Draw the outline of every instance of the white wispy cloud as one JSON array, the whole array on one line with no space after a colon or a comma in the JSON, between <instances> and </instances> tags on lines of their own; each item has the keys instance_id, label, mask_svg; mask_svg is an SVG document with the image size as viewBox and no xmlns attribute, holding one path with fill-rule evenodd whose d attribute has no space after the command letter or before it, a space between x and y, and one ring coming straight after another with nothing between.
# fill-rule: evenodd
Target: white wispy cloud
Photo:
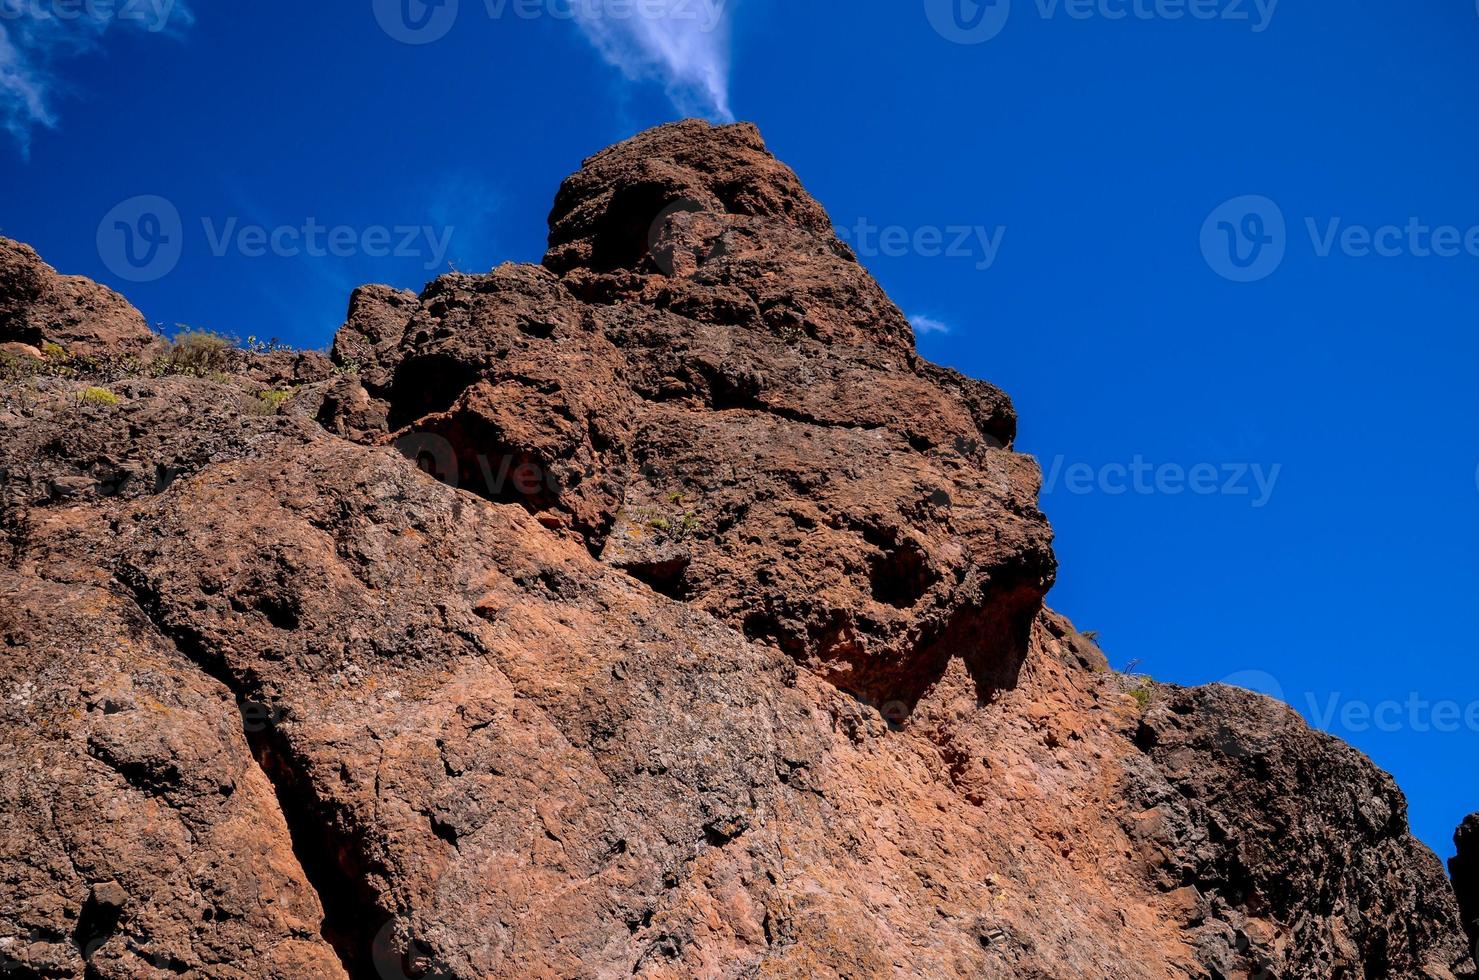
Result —
<instances>
[{"instance_id":1,"label":"white wispy cloud","mask_svg":"<svg viewBox=\"0 0 1479 980\"><path fill-rule=\"evenodd\" d=\"M909 322L917 334L946 334L951 332L950 326L935 318L925 315L918 314L909 316Z\"/></svg>"},{"instance_id":2,"label":"white wispy cloud","mask_svg":"<svg viewBox=\"0 0 1479 980\"><path fill-rule=\"evenodd\" d=\"M714 121L733 121L729 98L730 26L728 5L733 0L570 0L575 21L605 59L632 80L654 79L663 83L670 100L683 114L704 116Z\"/></svg>"},{"instance_id":3,"label":"white wispy cloud","mask_svg":"<svg viewBox=\"0 0 1479 980\"><path fill-rule=\"evenodd\" d=\"M56 70L59 62L99 49L110 30L128 30L161 35L174 34L193 23L194 17L183 0L117 0L89 4L64 3L53 0L0 0L0 125L14 139L23 156L29 153L31 135L36 127L54 128L57 124L56 94L65 88Z\"/></svg>"}]
</instances>

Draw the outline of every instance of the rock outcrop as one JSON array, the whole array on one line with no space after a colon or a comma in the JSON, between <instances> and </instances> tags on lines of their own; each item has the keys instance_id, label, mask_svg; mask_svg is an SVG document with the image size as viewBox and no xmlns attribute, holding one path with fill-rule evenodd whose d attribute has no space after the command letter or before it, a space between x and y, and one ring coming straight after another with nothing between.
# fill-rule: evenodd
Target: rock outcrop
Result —
<instances>
[{"instance_id":1,"label":"rock outcrop","mask_svg":"<svg viewBox=\"0 0 1479 980\"><path fill-rule=\"evenodd\" d=\"M1456 892L1461 919L1472 942L1475 956L1479 959L1479 812L1467 817L1455 833L1456 856L1450 860L1450 871Z\"/></svg>"},{"instance_id":2,"label":"rock outcrop","mask_svg":"<svg viewBox=\"0 0 1479 980\"><path fill-rule=\"evenodd\" d=\"M143 316L116 292L86 278L60 275L25 244L0 237L0 344L23 344L35 349L55 343L71 355L98 356L139 355L157 340Z\"/></svg>"},{"instance_id":3,"label":"rock outcrop","mask_svg":"<svg viewBox=\"0 0 1479 980\"><path fill-rule=\"evenodd\" d=\"M1434 856L1409 836L1401 793L1368 761L1267 700L1224 687L1185 691L1112 672L1095 646L1042 604L1056 573L1034 460L1013 451L1016 417L1004 393L918 358L907 321L830 230L825 213L749 127L685 122L651 131L592 157L558 192L545 263L439 277L419 295L371 285L356 291L331 357L236 354L209 376L87 377L85 366L9 379L0 406L0 673L0 962L26 977L737 977L1452 978L1472 971L1454 894ZM46 321L39 299L4 279L5 323Z\"/></svg>"}]
</instances>

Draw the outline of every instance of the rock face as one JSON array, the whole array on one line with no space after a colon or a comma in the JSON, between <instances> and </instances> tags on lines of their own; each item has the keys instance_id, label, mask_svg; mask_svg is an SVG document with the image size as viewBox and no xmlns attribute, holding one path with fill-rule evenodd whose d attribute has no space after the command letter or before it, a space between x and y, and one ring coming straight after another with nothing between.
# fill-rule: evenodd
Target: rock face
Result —
<instances>
[{"instance_id":1,"label":"rock face","mask_svg":"<svg viewBox=\"0 0 1479 980\"><path fill-rule=\"evenodd\" d=\"M1479 957L1479 812L1466 818L1455 834L1456 855L1450 862L1450 870L1456 891L1461 918L1465 928L1474 944L1475 955Z\"/></svg>"},{"instance_id":2,"label":"rock face","mask_svg":"<svg viewBox=\"0 0 1479 980\"><path fill-rule=\"evenodd\" d=\"M551 219L551 248L543 268L504 265L487 276L444 276L418 299L378 289L357 291L335 354L363 358L362 374L406 444L433 453L444 479L494 501L521 503L544 524L579 539L594 556L781 649L845 689L878 702L913 699L951 655L970 657L983 683L1011 677L1024 652L1028 627L1054 577L1051 531L1035 504L1039 476L1035 463L1010 452L1016 417L1001 391L918 359L907 321L832 234L824 214L791 173L768 154L753 127L686 123L657 130L599 154L562 186Z\"/></svg>"},{"instance_id":3,"label":"rock face","mask_svg":"<svg viewBox=\"0 0 1479 980\"><path fill-rule=\"evenodd\" d=\"M6 695L0 704L0 961L23 977L740 977L1451 978L1471 972L1455 897L1435 857L1409 836L1401 793L1368 761L1267 700L1226 688L1185 691L1110 672L1095 646L1042 604L1056 571L1034 461L1012 451L1016 417L1005 394L918 358L907 322L831 232L825 213L749 127L685 122L651 131L593 157L558 192L545 264L443 276L418 295L374 286L355 291L332 358L237 355L211 377L34 375L6 382L0 416L0 630ZM5 279L6 323L45 321L44 302Z\"/></svg>"},{"instance_id":4,"label":"rock face","mask_svg":"<svg viewBox=\"0 0 1479 980\"><path fill-rule=\"evenodd\" d=\"M70 354L119 356L140 354L156 340L143 316L116 292L83 277L59 275L27 245L0 237L0 343L17 343L39 348L45 343L58 344Z\"/></svg>"},{"instance_id":5,"label":"rock face","mask_svg":"<svg viewBox=\"0 0 1479 980\"><path fill-rule=\"evenodd\" d=\"M1159 773L1141 784L1137 799L1155 815L1156 837L1175 855L1164 883L1191 879L1222 908L1192 932L1204 961L1229 977L1250 966L1272 976L1339 976L1357 963L1366 976L1419 976L1441 965L1425 959L1422 951L1451 945L1453 905L1440 861L1408 838L1406 803L1393 781L1352 748L1323 733L1309 732L1293 710L1256 694L1216 685L1202 689L1172 691L1152 700L1135 739Z\"/></svg>"}]
</instances>

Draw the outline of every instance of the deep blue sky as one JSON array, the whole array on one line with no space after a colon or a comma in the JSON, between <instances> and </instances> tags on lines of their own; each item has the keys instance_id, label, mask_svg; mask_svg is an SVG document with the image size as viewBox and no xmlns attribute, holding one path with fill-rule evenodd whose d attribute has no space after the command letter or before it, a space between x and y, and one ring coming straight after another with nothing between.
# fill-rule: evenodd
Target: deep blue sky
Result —
<instances>
[{"instance_id":1,"label":"deep blue sky","mask_svg":"<svg viewBox=\"0 0 1479 980\"><path fill-rule=\"evenodd\" d=\"M1283 2L1259 33L1246 21L1042 17L1037 0L1017 0L998 37L976 45L953 44L932 27L924 0L860 0L839 4L731 0L732 39L706 39L695 58L729 53L728 99L737 117L752 120L841 225L937 229L1005 227L997 257L877 253L864 258L902 308L950 328L920 336L924 354L1008 389L1022 416L1020 446L1060 476L1042 501L1057 530L1062 572L1051 603L1100 635L1117 667L1135 659L1158 679L1195 684L1234 676L1281 692L1309 717L1338 699L1330 729L1372 755L1408 792L1415 831L1446 858L1454 825L1478 805L1479 707L1448 733L1421 707L1386 713L1384 726L1343 723L1341 707L1411 699L1478 705L1476 584L1479 255L1383 257L1317 253L1305 224L1479 226L1479 16L1470 0ZM393 41L378 25L370 3L197 3L168 33L116 27L86 43L33 38L28 85L43 85L54 127L11 125L30 134L29 160L0 132L0 233L32 242L53 265L118 286L153 320L326 346L353 285L374 280L420 288L427 258L213 256L201 223L452 227L451 260L464 271L540 256L552 193L584 155L704 100L685 87L625 78L568 19L488 17L481 0L467 0L445 38L418 47ZM1223 201L1253 193L1273 200L1288 223L1286 258L1267 279L1239 284L1215 274L1199 245L1204 221ZM121 200L163 194L183 216L183 255L177 267L152 283L124 282L99 254L99 221ZM1136 461L1162 468L1253 465L1278 476L1266 501L1249 474L1238 482L1249 494L1105 493L1100 478ZM1066 473L1078 463L1090 467L1089 492L1071 492Z\"/></svg>"}]
</instances>

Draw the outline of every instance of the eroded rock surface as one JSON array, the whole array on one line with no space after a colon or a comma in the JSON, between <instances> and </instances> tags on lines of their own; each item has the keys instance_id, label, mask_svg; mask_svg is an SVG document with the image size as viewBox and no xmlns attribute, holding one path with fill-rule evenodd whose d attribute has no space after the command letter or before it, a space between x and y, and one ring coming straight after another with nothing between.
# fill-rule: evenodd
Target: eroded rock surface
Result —
<instances>
[{"instance_id":1,"label":"eroded rock surface","mask_svg":"<svg viewBox=\"0 0 1479 980\"><path fill-rule=\"evenodd\" d=\"M597 155L562 186L551 220L551 248L544 267L504 265L486 276L444 275L412 306L403 294L361 289L335 347L336 357L359 359L401 445L429 456L437 473L490 500L521 503L547 525L579 538L594 555L784 651L846 689L877 701L914 700L951 655L968 656L983 686L1008 683L1025 649L1026 629L1055 575L1050 528L1037 507L1038 467L1010 450L1017 418L1001 391L918 359L907 322L831 232L823 211L765 150L753 126L714 128L692 121L649 133Z\"/></svg>"},{"instance_id":2,"label":"eroded rock surface","mask_svg":"<svg viewBox=\"0 0 1479 980\"><path fill-rule=\"evenodd\" d=\"M1454 978L1472 971L1453 890L1407 827L1403 797L1367 760L1260 697L1221 688L1185 691L1112 672L1095 646L1042 604L1056 570L1034 461L1013 451L1016 415L1000 390L920 360L903 317L830 230L825 213L749 127L686 122L648 132L593 157L558 193L545 264L443 276L418 295L377 286L356 291L332 357L237 354L209 378L44 376L7 383L0 415L0 625L6 693L0 700L0 961L24 977L609 977ZM36 294L6 285L7 322L32 322Z\"/></svg>"},{"instance_id":3,"label":"eroded rock surface","mask_svg":"<svg viewBox=\"0 0 1479 980\"><path fill-rule=\"evenodd\" d=\"M143 316L118 293L84 277L60 275L25 244L0 237L0 343L24 344L38 349L47 344L57 344L71 354L121 356L141 353L157 340Z\"/></svg>"},{"instance_id":4,"label":"eroded rock surface","mask_svg":"<svg viewBox=\"0 0 1479 980\"><path fill-rule=\"evenodd\" d=\"M1364 976L1439 976L1451 963L1453 907L1440 860L1408 838L1406 802L1393 780L1348 745L1323 733L1308 731L1294 710L1257 694L1215 684L1201 689L1168 691L1144 714L1136 740L1157 770L1140 788L1140 796L1174 858L1165 868L1165 882L1192 881L1212 898L1214 914L1193 931L1207 961L1225 975L1337 976L1353 962Z\"/></svg>"}]
</instances>

